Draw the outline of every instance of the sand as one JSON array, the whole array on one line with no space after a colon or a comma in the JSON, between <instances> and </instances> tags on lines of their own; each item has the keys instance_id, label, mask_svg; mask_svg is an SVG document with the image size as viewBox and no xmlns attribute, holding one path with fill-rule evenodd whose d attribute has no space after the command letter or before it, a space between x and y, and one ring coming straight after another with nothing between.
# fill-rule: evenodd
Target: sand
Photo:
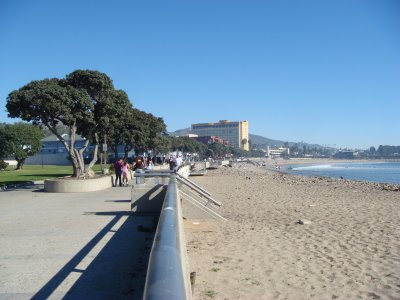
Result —
<instances>
[{"instance_id":1,"label":"sand","mask_svg":"<svg viewBox=\"0 0 400 300\"><path fill-rule=\"evenodd\" d=\"M213 221L197 220L185 229L191 270L197 273L193 299L400 299L400 192L383 190L381 185L350 181L314 178L283 174L248 164L238 164L231 167L225 167L208 172L206 176L191 178L212 193L214 197L224 204L218 211L229 220L218 224ZM301 225L296 222L301 219L310 220L311 224Z\"/></svg>"}]
</instances>

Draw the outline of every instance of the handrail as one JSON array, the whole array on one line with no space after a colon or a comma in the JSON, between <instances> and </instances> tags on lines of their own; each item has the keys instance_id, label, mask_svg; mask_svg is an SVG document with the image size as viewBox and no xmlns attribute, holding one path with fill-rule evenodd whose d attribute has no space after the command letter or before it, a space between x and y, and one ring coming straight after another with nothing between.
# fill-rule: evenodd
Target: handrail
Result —
<instances>
[{"instance_id":1,"label":"handrail","mask_svg":"<svg viewBox=\"0 0 400 300\"><path fill-rule=\"evenodd\" d=\"M212 196L212 194L207 191L206 190L195 183L187 178L183 177L182 175L178 174L179 178L184 180L185 181L189 182L191 184L202 191L206 194L210 196Z\"/></svg>"},{"instance_id":2,"label":"handrail","mask_svg":"<svg viewBox=\"0 0 400 300\"><path fill-rule=\"evenodd\" d=\"M185 299L191 299L191 294L190 287L188 288L186 276L184 272L185 268L183 264L183 255L185 255L185 249L181 240L182 230L180 204L178 197L178 192L176 174L171 174L167 191L161 212L150 256L143 298L144 300Z\"/></svg>"},{"instance_id":3,"label":"handrail","mask_svg":"<svg viewBox=\"0 0 400 300\"><path fill-rule=\"evenodd\" d=\"M183 177L177 177L178 180L186 186L195 191L204 197L209 200L214 204L218 206L222 206L222 203L221 203L217 201L213 198L205 193L200 189L196 187L191 185L186 181L181 178Z\"/></svg>"}]
</instances>

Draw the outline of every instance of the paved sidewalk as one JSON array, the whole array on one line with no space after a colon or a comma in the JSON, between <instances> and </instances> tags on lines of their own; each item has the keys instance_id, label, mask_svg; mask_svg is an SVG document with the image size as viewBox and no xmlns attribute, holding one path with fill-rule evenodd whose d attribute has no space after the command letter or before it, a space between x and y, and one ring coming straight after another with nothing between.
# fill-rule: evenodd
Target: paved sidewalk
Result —
<instances>
[{"instance_id":1,"label":"paved sidewalk","mask_svg":"<svg viewBox=\"0 0 400 300\"><path fill-rule=\"evenodd\" d=\"M0 299L61 299L141 299L144 284L148 258L154 233L138 231L138 226L153 227L153 216L130 215L130 187L117 187L103 191L87 193L43 193L43 184L35 186L10 189L0 193Z\"/></svg>"}]
</instances>

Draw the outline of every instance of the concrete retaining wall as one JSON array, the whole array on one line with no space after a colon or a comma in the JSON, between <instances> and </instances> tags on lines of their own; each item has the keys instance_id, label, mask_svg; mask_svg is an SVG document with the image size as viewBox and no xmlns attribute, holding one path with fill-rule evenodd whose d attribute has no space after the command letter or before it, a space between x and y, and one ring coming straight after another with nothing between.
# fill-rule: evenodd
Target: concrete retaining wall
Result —
<instances>
[{"instance_id":1,"label":"concrete retaining wall","mask_svg":"<svg viewBox=\"0 0 400 300\"><path fill-rule=\"evenodd\" d=\"M135 184L131 191L131 211L139 213L145 213L160 214L161 210L165 196L169 180L168 178L162 177L163 178L157 177L159 178L146 178L145 183Z\"/></svg>"},{"instance_id":2,"label":"concrete retaining wall","mask_svg":"<svg viewBox=\"0 0 400 300\"><path fill-rule=\"evenodd\" d=\"M190 174L190 165L186 165L188 166L184 166L180 168L178 168L180 169L176 172L183 177L188 178Z\"/></svg>"},{"instance_id":3,"label":"concrete retaining wall","mask_svg":"<svg viewBox=\"0 0 400 300\"><path fill-rule=\"evenodd\" d=\"M229 165L229 160L221 160L223 161L219 161L219 165L223 166L228 165Z\"/></svg>"},{"instance_id":4,"label":"concrete retaining wall","mask_svg":"<svg viewBox=\"0 0 400 300\"><path fill-rule=\"evenodd\" d=\"M107 189L112 187L112 180L110 176L102 176L94 178L86 179L50 179L44 181L44 189L46 192L59 193L69 193L88 192L97 191Z\"/></svg>"}]
</instances>

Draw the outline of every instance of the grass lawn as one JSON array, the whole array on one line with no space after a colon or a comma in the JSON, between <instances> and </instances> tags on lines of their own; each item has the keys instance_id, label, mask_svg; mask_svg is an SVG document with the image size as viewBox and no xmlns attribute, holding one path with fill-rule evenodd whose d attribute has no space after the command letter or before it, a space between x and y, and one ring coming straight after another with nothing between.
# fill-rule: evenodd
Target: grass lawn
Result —
<instances>
[{"instance_id":1,"label":"grass lawn","mask_svg":"<svg viewBox=\"0 0 400 300\"><path fill-rule=\"evenodd\" d=\"M14 167L9 167L4 171L0 171L0 186L6 185L10 185L22 183L27 183L39 180L68 176L72 174L72 166L45 165L25 165L23 169L16 171ZM93 170L96 172L100 172L101 168L99 164L94 166Z\"/></svg>"}]
</instances>

